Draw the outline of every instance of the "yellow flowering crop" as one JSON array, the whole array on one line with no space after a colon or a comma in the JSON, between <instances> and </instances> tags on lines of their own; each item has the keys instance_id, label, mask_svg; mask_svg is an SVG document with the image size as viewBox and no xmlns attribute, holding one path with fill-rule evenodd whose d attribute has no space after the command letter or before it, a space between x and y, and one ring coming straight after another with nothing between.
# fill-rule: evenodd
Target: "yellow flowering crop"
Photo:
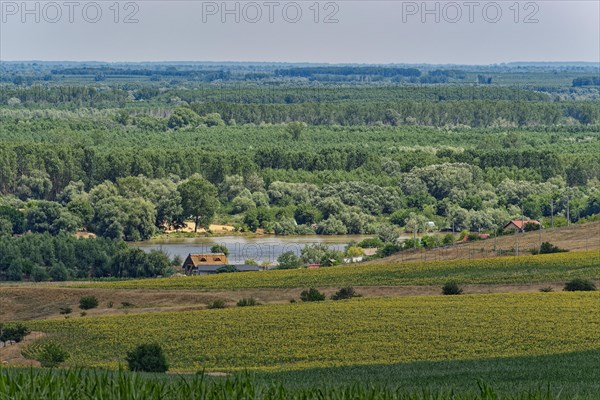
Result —
<instances>
[{"instance_id":1,"label":"yellow flowering crop","mask_svg":"<svg viewBox=\"0 0 600 400\"><path fill-rule=\"evenodd\" d=\"M28 322L30 329L47 332L50 339L59 341L71 353L68 365L116 367L125 360L126 351L140 343L157 342L164 348L173 370L271 370L368 364L389 364L422 360L460 360L499 357L541 355L600 349L600 294L596 292L558 292L546 293L403 297L391 298L359 298L343 301L332 301L183 312L162 313Z\"/></svg>"},{"instance_id":2,"label":"yellow flowering crop","mask_svg":"<svg viewBox=\"0 0 600 400\"><path fill-rule=\"evenodd\" d=\"M257 272L220 274L207 276L150 279L95 283L78 286L85 287L135 289L218 289L263 288L345 286L345 285L358 286L378 285L385 286L412 285L440 285L449 280L454 280L462 284L475 283L521 283L559 281L564 281L574 278L600 279L600 251L590 251L530 256L448 261L414 262L377 265L344 265L326 268L314 269L281 270Z\"/></svg>"}]
</instances>

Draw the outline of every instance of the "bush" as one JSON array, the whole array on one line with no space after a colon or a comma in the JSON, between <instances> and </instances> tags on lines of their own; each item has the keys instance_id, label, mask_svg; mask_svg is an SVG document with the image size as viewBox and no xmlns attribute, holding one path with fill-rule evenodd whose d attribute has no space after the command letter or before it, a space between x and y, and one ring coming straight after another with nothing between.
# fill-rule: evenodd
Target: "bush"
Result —
<instances>
[{"instance_id":1,"label":"bush","mask_svg":"<svg viewBox=\"0 0 600 400\"><path fill-rule=\"evenodd\" d=\"M139 345L133 350L127 353L126 361L128 362L129 369L130 371L151 372L157 372L162 373L168 371L168 366L166 358L160 345L155 343L143 344Z\"/></svg>"},{"instance_id":2,"label":"bush","mask_svg":"<svg viewBox=\"0 0 600 400\"><path fill-rule=\"evenodd\" d=\"M293 269L302 267L302 262L299 257L297 257L293 251L288 251L281 254L277 259L278 264L276 269Z\"/></svg>"},{"instance_id":3,"label":"bush","mask_svg":"<svg viewBox=\"0 0 600 400\"><path fill-rule=\"evenodd\" d=\"M450 233L447 233L443 238L442 242L444 245L448 245L454 243L455 239L454 235Z\"/></svg>"},{"instance_id":4,"label":"bush","mask_svg":"<svg viewBox=\"0 0 600 400\"><path fill-rule=\"evenodd\" d=\"M361 296L357 293L356 293L353 287L347 286L349 287L344 287L339 290L333 295L331 297L332 300L340 300L349 299L355 297L359 297Z\"/></svg>"},{"instance_id":5,"label":"bush","mask_svg":"<svg viewBox=\"0 0 600 400\"><path fill-rule=\"evenodd\" d=\"M381 257L385 257L390 256L401 251L402 250L402 246L397 244L388 244L390 243L386 244L376 252L377 256Z\"/></svg>"},{"instance_id":6,"label":"bush","mask_svg":"<svg viewBox=\"0 0 600 400\"><path fill-rule=\"evenodd\" d=\"M228 273L239 272L239 270L233 265L227 265L217 268L215 272L218 274L223 273Z\"/></svg>"},{"instance_id":7,"label":"bush","mask_svg":"<svg viewBox=\"0 0 600 400\"><path fill-rule=\"evenodd\" d=\"M224 300L222 299L216 299L214 300L207 305L208 309L221 309L226 308L226 304Z\"/></svg>"},{"instance_id":8,"label":"bush","mask_svg":"<svg viewBox=\"0 0 600 400\"><path fill-rule=\"evenodd\" d=\"M60 310L60 314L68 314L72 313L72 308L67 306L68 307L61 307Z\"/></svg>"},{"instance_id":9,"label":"bush","mask_svg":"<svg viewBox=\"0 0 600 400\"><path fill-rule=\"evenodd\" d=\"M557 247L559 246L554 245L549 242L543 242L537 254L548 254L564 252L568 252L568 250Z\"/></svg>"},{"instance_id":10,"label":"bush","mask_svg":"<svg viewBox=\"0 0 600 400\"><path fill-rule=\"evenodd\" d=\"M378 238L367 238L358 243L357 246L363 248L378 248L383 247L384 243Z\"/></svg>"},{"instance_id":11,"label":"bush","mask_svg":"<svg viewBox=\"0 0 600 400\"><path fill-rule=\"evenodd\" d=\"M245 298L241 299L237 302L237 306L242 307L249 306L253 306L260 305L260 303L255 299L251 297L249 298Z\"/></svg>"},{"instance_id":12,"label":"bush","mask_svg":"<svg viewBox=\"0 0 600 400\"><path fill-rule=\"evenodd\" d=\"M42 367L49 368L53 368L64 362L70 356L59 344L55 343L47 343L42 347L41 351L37 354L37 359L41 364Z\"/></svg>"},{"instance_id":13,"label":"bush","mask_svg":"<svg viewBox=\"0 0 600 400\"><path fill-rule=\"evenodd\" d=\"M12 326L8 326L6 327L0 324L0 342L5 342L9 341L20 342L26 335L30 333L29 329L25 326L21 324L17 324Z\"/></svg>"},{"instance_id":14,"label":"bush","mask_svg":"<svg viewBox=\"0 0 600 400\"><path fill-rule=\"evenodd\" d=\"M548 292L552 292L554 291L552 287L542 287L544 288L540 288L539 291L542 292L546 293Z\"/></svg>"},{"instance_id":15,"label":"bush","mask_svg":"<svg viewBox=\"0 0 600 400\"><path fill-rule=\"evenodd\" d=\"M80 298L79 304L79 308L85 310L92 309L97 307L99 303L97 298L94 296L85 296Z\"/></svg>"},{"instance_id":16,"label":"bush","mask_svg":"<svg viewBox=\"0 0 600 400\"><path fill-rule=\"evenodd\" d=\"M447 282L442 288L442 293L445 295L459 295L463 293L463 289L459 287L459 285L455 282Z\"/></svg>"},{"instance_id":17,"label":"bush","mask_svg":"<svg viewBox=\"0 0 600 400\"><path fill-rule=\"evenodd\" d=\"M314 288L311 288L302 292L301 291L300 299L304 302L321 301L325 300L325 295Z\"/></svg>"},{"instance_id":18,"label":"bush","mask_svg":"<svg viewBox=\"0 0 600 400\"><path fill-rule=\"evenodd\" d=\"M593 282L589 280L585 279L576 278L566 283L564 287L564 291L593 291L597 290L597 289Z\"/></svg>"}]
</instances>

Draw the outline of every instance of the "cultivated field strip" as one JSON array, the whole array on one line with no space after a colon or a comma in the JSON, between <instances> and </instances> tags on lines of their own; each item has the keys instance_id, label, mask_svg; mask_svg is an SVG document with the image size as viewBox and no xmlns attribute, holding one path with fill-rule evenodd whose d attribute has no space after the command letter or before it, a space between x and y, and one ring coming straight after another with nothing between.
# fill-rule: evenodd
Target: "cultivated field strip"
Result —
<instances>
[{"instance_id":1,"label":"cultivated field strip","mask_svg":"<svg viewBox=\"0 0 600 400\"><path fill-rule=\"evenodd\" d=\"M600 294L576 292L548 293L402 297L392 298L361 298L345 301L276 305L184 312L146 314L95 318L90 317L28 323L30 329L47 333L44 339L58 341L70 352L68 365L116 368L124 362L126 352L137 344L155 342L162 345L173 370L192 371L205 369L222 371L243 370L283 370L350 365L385 364L432 360L468 360L501 357L546 355L600 349Z\"/></svg>"},{"instance_id":2,"label":"cultivated field strip","mask_svg":"<svg viewBox=\"0 0 600 400\"><path fill-rule=\"evenodd\" d=\"M495 284L552 282L565 281L573 278L600 279L600 251L589 251L532 256L512 257L504 257L489 259L396 263L381 265L349 265L316 269L279 270L262 272L220 274L209 276L166 278L93 283L76 285L80 287L108 288L113 289L231 289L254 288L288 288L314 286L325 287L350 285L355 286L441 285L451 279L461 284Z\"/></svg>"}]
</instances>

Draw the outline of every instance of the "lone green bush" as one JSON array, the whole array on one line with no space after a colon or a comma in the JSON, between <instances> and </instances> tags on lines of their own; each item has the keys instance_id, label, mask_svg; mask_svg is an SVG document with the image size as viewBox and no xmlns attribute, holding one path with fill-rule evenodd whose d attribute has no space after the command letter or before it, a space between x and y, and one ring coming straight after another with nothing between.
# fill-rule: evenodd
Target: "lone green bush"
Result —
<instances>
[{"instance_id":1,"label":"lone green bush","mask_svg":"<svg viewBox=\"0 0 600 400\"><path fill-rule=\"evenodd\" d=\"M61 313L59 314L63 314L63 315L72 313L72 308L68 306L64 307L61 307L59 312Z\"/></svg>"},{"instance_id":2,"label":"lone green bush","mask_svg":"<svg viewBox=\"0 0 600 400\"><path fill-rule=\"evenodd\" d=\"M56 367L68 359L69 355L59 344L51 342L44 345L41 350L38 354L37 359L41 364L42 367L48 368L52 368Z\"/></svg>"},{"instance_id":3,"label":"lone green bush","mask_svg":"<svg viewBox=\"0 0 600 400\"><path fill-rule=\"evenodd\" d=\"M97 298L94 296L85 296L80 298L79 307L81 309L86 310L90 309L95 308L97 307L99 303Z\"/></svg>"},{"instance_id":4,"label":"lone green bush","mask_svg":"<svg viewBox=\"0 0 600 400\"><path fill-rule=\"evenodd\" d=\"M568 250L557 247L559 246L554 245L549 242L543 242L541 245L538 253L541 254L550 254L554 253L567 252Z\"/></svg>"},{"instance_id":5,"label":"lone green bush","mask_svg":"<svg viewBox=\"0 0 600 400\"><path fill-rule=\"evenodd\" d=\"M459 287L459 285L455 282L447 282L442 288L442 293L445 295L459 295L463 293L463 289Z\"/></svg>"},{"instance_id":6,"label":"lone green bush","mask_svg":"<svg viewBox=\"0 0 600 400\"><path fill-rule=\"evenodd\" d=\"M168 364L166 358L160 345L155 343L148 344L141 344L131 351L127 352L126 360L130 371L165 373L168 369Z\"/></svg>"},{"instance_id":7,"label":"lone green bush","mask_svg":"<svg viewBox=\"0 0 600 400\"><path fill-rule=\"evenodd\" d=\"M222 299L216 299L209 303L207 307L210 309L221 309L226 308L226 304L224 300Z\"/></svg>"},{"instance_id":8,"label":"lone green bush","mask_svg":"<svg viewBox=\"0 0 600 400\"><path fill-rule=\"evenodd\" d=\"M302 291L300 295L300 299L304 302L321 301L325 300L325 295L314 288L310 288L307 290Z\"/></svg>"},{"instance_id":9,"label":"lone green bush","mask_svg":"<svg viewBox=\"0 0 600 400\"><path fill-rule=\"evenodd\" d=\"M589 280L585 279L576 278L566 283L564 287L564 291L596 291L597 289L593 282Z\"/></svg>"},{"instance_id":10,"label":"lone green bush","mask_svg":"<svg viewBox=\"0 0 600 400\"><path fill-rule=\"evenodd\" d=\"M21 341L26 335L30 333L29 329L25 326L21 324L18 324L10 326L4 326L0 323L0 342L13 341L17 343Z\"/></svg>"},{"instance_id":11,"label":"lone green bush","mask_svg":"<svg viewBox=\"0 0 600 400\"><path fill-rule=\"evenodd\" d=\"M333 295L331 297L332 300L340 300L349 299L355 297L360 297L360 295L355 291L353 287L349 286L348 287L344 287L340 289Z\"/></svg>"},{"instance_id":12,"label":"lone green bush","mask_svg":"<svg viewBox=\"0 0 600 400\"><path fill-rule=\"evenodd\" d=\"M237 302L237 306L242 307L249 306L253 306L260 305L260 303L255 299L251 297L249 298L245 298L241 299Z\"/></svg>"}]
</instances>

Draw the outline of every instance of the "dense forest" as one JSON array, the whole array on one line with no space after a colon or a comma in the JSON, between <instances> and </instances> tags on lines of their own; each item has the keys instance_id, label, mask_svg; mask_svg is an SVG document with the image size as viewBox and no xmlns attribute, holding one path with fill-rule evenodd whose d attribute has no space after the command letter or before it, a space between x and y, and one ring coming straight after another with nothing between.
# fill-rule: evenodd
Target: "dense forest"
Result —
<instances>
[{"instance_id":1,"label":"dense forest","mask_svg":"<svg viewBox=\"0 0 600 400\"><path fill-rule=\"evenodd\" d=\"M535 83L524 85L516 77L524 71L511 67L454 69L389 67L266 66L236 65L202 67L169 65L91 66L52 64L48 65L10 64L1 66L10 78L0 88L0 279L51 279L115 276L153 276L169 273L170 260L159 254L142 255L121 242L145 240L165 230L181 228L187 221L197 228L217 223L231 224L239 231L258 231L276 234L347 234L378 233L381 239L394 241L394 232L438 230L496 232L511 218L533 218L554 226L597 218L600 211L600 104L594 70L587 66L569 68L531 67ZM440 76L458 81L448 84L404 83L402 79ZM71 234L83 230L97 234L97 239L76 240ZM363 77L350 84L332 83L331 77ZM208 74L221 75L214 86L206 84ZM477 84L478 76L491 77L491 84Z\"/></svg>"}]
</instances>

